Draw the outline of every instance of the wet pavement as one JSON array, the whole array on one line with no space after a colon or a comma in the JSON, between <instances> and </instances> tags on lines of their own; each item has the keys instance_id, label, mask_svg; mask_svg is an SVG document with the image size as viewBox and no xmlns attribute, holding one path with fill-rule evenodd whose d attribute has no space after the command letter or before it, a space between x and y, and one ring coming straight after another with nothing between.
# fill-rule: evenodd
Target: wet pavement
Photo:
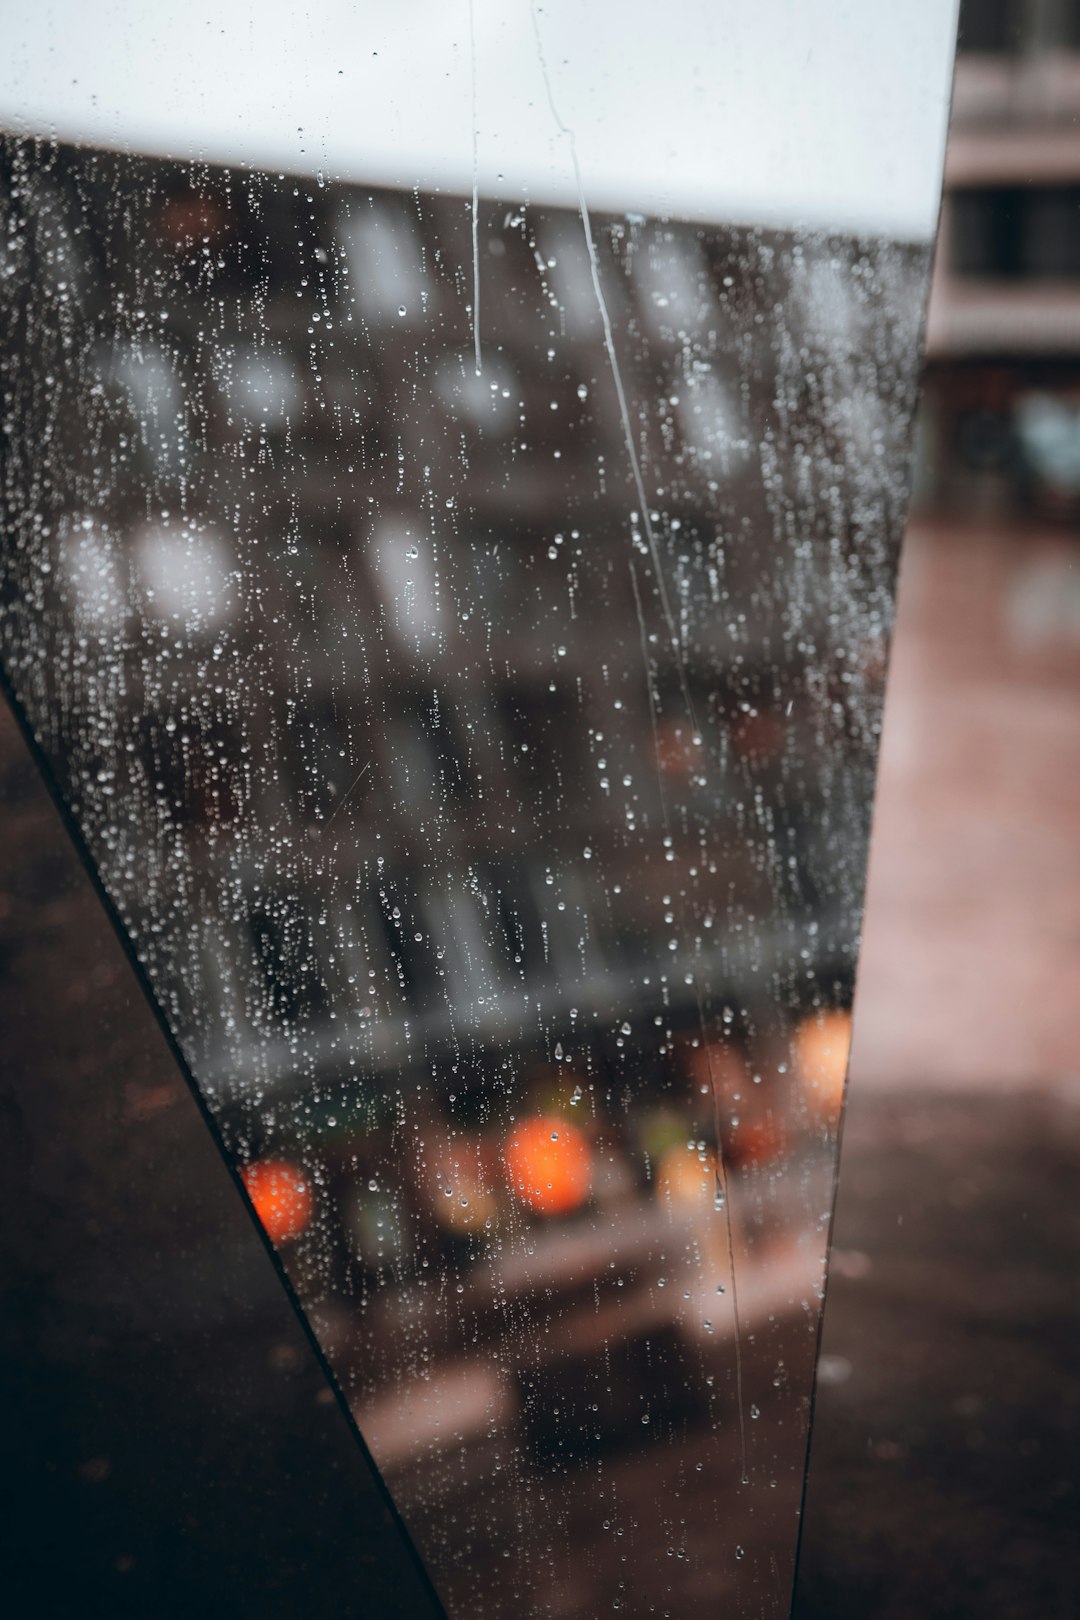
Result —
<instances>
[{"instance_id":1,"label":"wet pavement","mask_svg":"<svg viewBox=\"0 0 1080 1620\"><path fill-rule=\"evenodd\" d=\"M1080 1613L1080 1353L1080 1217L1080 633L1080 546L1062 532L916 526L907 546L882 760L833 1259L824 1331L797 1620L1065 1619Z\"/></svg>"},{"instance_id":2,"label":"wet pavement","mask_svg":"<svg viewBox=\"0 0 1080 1620\"><path fill-rule=\"evenodd\" d=\"M1077 1545L1080 1520L1080 1225L1076 1197L1080 1167L1080 1106L1041 1094L943 1096L923 1094L871 1098L853 1112L847 1139L820 1375L798 1620L960 1620L1071 1620L1080 1610Z\"/></svg>"},{"instance_id":3,"label":"wet pavement","mask_svg":"<svg viewBox=\"0 0 1080 1620\"><path fill-rule=\"evenodd\" d=\"M1080 553L1080 540L1061 530L915 524L905 540L897 621L882 743L852 1061L854 1096L871 1088L1056 1086L1080 1074Z\"/></svg>"}]
</instances>

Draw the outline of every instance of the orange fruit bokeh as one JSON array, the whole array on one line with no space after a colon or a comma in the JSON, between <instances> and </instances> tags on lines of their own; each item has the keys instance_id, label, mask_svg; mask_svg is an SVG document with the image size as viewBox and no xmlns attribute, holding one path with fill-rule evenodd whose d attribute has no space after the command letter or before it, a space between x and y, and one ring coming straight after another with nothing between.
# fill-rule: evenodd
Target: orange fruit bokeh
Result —
<instances>
[{"instance_id":1,"label":"orange fruit bokeh","mask_svg":"<svg viewBox=\"0 0 1080 1620\"><path fill-rule=\"evenodd\" d=\"M810 1014L801 1022L795 1036L794 1049L798 1075L808 1102L815 1111L834 1119L838 1119L841 1109L851 1041L851 1015L847 1011L833 1010Z\"/></svg>"},{"instance_id":2,"label":"orange fruit bokeh","mask_svg":"<svg viewBox=\"0 0 1080 1620\"><path fill-rule=\"evenodd\" d=\"M701 1045L693 1044L687 1048L688 1063L690 1074L700 1093L721 1098L741 1090L750 1083L744 1058L733 1044L720 1038Z\"/></svg>"},{"instance_id":3,"label":"orange fruit bokeh","mask_svg":"<svg viewBox=\"0 0 1080 1620\"><path fill-rule=\"evenodd\" d=\"M655 1190L658 1201L673 1210L678 1209L711 1208L715 1203L718 1186L718 1161L712 1148L697 1149L682 1142L665 1149L656 1167Z\"/></svg>"},{"instance_id":4,"label":"orange fruit bokeh","mask_svg":"<svg viewBox=\"0 0 1080 1620\"><path fill-rule=\"evenodd\" d=\"M591 1156L587 1141L581 1130L556 1115L532 1117L514 1128L506 1139L505 1162L513 1190L528 1207L540 1214L551 1215L565 1213L577 1208L587 1199L591 1184Z\"/></svg>"},{"instance_id":5,"label":"orange fruit bokeh","mask_svg":"<svg viewBox=\"0 0 1080 1620\"><path fill-rule=\"evenodd\" d=\"M782 1121L771 1112L748 1118L742 1118L737 1126L731 1128L724 1147L729 1163L742 1167L762 1167L786 1156L788 1145Z\"/></svg>"},{"instance_id":6,"label":"orange fruit bokeh","mask_svg":"<svg viewBox=\"0 0 1080 1620\"><path fill-rule=\"evenodd\" d=\"M240 1173L259 1220L273 1243L279 1245L299 1235L309 1224L313 1210L313 1198L309 1181L298 1167L283 1160L267 1159L244 1166Z\"/></svg>"}]
</instances>

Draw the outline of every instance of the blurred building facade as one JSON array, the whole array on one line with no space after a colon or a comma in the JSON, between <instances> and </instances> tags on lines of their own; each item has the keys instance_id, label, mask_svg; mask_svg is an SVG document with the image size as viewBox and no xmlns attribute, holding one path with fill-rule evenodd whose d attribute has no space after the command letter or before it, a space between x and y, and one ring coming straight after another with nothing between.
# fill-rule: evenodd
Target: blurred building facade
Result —
<instances>
[{"instance_id":1,"label":"blurred building facade","mask_svg":"<svg viewBox=\"0 0 1080 1620\"><path fill-rule=\"evenodd\" d=\"M959 514L1075 516L1080 500L1080 11L1070 0L964 0L943 204L927 334L927 364L918 492L922 504Z\"/></svg>"}]
</instances>

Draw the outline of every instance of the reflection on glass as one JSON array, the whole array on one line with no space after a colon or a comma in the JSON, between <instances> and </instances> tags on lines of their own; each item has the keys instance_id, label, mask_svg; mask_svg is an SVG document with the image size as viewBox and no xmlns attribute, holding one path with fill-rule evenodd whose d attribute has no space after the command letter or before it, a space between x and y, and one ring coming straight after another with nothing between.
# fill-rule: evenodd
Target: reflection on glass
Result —
<instances>
[{"instance_id":1,"label":"reflection on glass","mask_svg":"<svg viewBox=\"0 0 1080 1620\"><path fill-rule=\"evenodd\" d=\"M6 294L25 338L15 379L2 649L13 681L56 765L157 993L452 1615L686 1614L724 1600L734 1615L787 1613L906 468L927 247L882 236L728 226L566 209L384 190L11 143L5 206L12 261Z\"/></svg>"}]
</instances>

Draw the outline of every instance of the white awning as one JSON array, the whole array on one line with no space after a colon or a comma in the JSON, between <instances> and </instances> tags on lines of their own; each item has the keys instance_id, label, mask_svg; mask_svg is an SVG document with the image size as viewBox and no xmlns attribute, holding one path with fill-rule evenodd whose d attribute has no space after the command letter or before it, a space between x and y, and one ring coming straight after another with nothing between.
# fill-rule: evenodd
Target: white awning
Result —
<instances>
[{"instance_id":1,"label":"white awning","mask_svg":"<svg viewBox=\"0 0 1080 1620\"><path fill-rule=\"evenodd\" d=\"M318 5L276 0L36 0L6 11L0 74L0 124L10 130L151 153L405 187L471 192L475 161L481 193L514 200L577 203L570 140L560 132L551 106L574 136L590 207L697 219L848 228L921 239L932 233L936 215L956 21L954 0L538 0L472 0L440 0L324 0Z\"/></svg>"}]
</instances>

